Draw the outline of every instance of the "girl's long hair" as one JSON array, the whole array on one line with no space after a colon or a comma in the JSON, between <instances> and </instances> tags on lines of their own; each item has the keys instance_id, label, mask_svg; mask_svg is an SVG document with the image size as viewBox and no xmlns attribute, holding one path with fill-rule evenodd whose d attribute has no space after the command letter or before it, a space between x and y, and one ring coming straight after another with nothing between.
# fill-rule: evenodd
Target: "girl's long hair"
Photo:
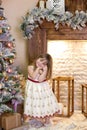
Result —
<instances>
[{"instance_id":1,"label":"girl's long hair","mask_svg":"<svg viewBox=\"0 0 87 130\"><path fill-rule=\"evenodd\" d=\"M50 54L46 53L47 54L42 54L35 59L33 63L34 67L35 70L36 68L36 60L39 58L45 58L47 61L47 65L48 69L47 74L47 79L50 79L52 75L52 72L53 62L52 58Z\"/></svg>"}]
</instances>

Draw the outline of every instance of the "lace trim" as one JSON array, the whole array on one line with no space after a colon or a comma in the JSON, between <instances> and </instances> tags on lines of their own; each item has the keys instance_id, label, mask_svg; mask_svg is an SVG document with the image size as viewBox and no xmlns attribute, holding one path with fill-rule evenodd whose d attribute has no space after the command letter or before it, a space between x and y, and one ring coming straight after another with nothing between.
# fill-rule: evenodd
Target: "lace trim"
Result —
<instances>
[{"instance_id":1,"label":"lace trim","mask_svg":"<svg viewBox=\"0 0 87 130\"><path fill-rule=\"evenodd\" d=\"M43 119L47 117L53 117L54 115L59 113L61 111L59 110L51 115L47 115L43 117L42 116L38 117L39 116L33 116L24 114L25 117L37 118L40 119L38 118L42 119L41 118Z\"/></svg>"}]
</instances>

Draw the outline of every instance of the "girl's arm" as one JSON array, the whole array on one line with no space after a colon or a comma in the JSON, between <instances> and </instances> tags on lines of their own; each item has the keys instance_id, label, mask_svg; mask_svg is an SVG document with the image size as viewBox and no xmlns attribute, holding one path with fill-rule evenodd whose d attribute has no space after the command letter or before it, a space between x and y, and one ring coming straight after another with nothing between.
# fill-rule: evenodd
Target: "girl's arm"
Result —
<instances>
[{"instance_id":1,"label":"girl's arm","mask_svg":"<svg viewBox=\"0 0 87 130\"><path fill-rule=\"evenodd\" d=\"M34 70L34 67L32 66L28 66L28 76L32 79L34 80L37 76L39 73L40 68L39 67Z\"/></svg>"},{"instance_id":2,"label":"girl's arm","mask_svg":"<svg viewBox=\"0 0 87 130\"><path fill-rule=\"evenodd\" d=\"M40 81L38 82L41 82L46 79L47 73L47 65L45 65L41 74L40 75L38 80Z\"/></svg>"}]
</instances>

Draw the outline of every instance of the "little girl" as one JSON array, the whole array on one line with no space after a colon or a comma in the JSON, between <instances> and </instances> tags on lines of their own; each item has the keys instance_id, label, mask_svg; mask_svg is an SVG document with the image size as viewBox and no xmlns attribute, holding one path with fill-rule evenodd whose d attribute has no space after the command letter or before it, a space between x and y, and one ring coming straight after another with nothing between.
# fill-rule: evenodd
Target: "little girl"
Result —
<instances>
[{"instance_id":1,"label":"little girl","mask_svg":"<svg viewBox=\"0 0 87 130\"><path fill-rule=\"evenodd\" d=\"M29 121L29 119L34 119L39 120L43 122L43 124L48 122L50 121L50 117L51 117L56 113L58 112L58 103L56 98L48 82L46 81L51 78L52 70L52 57L48 54L42 54L44 55L40 55L32 64L28 66L28 77L25 90L25 95L24 110L24 114L26 118L25 121Z\"/></svg>"}]
</instances>

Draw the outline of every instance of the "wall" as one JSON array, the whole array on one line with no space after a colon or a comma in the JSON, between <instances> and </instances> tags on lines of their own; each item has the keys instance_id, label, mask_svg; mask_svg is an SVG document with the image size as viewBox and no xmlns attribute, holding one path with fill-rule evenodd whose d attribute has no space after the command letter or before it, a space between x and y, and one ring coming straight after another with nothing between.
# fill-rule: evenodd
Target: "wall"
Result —
<instances>
[{"instance_id":1,"label":"wall","mask_svg":"<svg viewBox=\"0 0 87 130\"><path fill-rule=\"evenodd\" d=\"M87 51L85 47L86 43L85 41L84 43L80 41L79 42L75 41L70 41L72 42L67 42L67 47L65 51L56 59L58 60L54 60L54 65L53 76L64 75L69 76L73 75L75 79L75 109L81 109L81 85L82 83L86 83L87 79ZM28 55L27 50L27 42L23 37L20 28L20 24L22 20L22 16L29 10L35 7L37 3L38 0L23 0L25 1L19 0L3 0L2 7L4 8L5 16L8 20L8 22L11 27L11 33L15 39L16 47L17 57L15 61L15 65L19 65L23 73L27 76ZM65 90L64 87L62 92L65 93ZM58 51L60 50L59 48Z\"/></svg>"},{"instance_id":2,"label":"wall","mask_svg":"<svg viewBox=\"0 0 87 130\"><path fill-rule=\"evenodd\" d=\"M26 77L27 73L27 69L28 61L27 58L28 60L27 56L28 58L27 48L27 42L23 37L22 33L20 29L20 24L22 21L22 16L24 16L28 10L29 10L33 9L36 5L38 0L23 0L25 1L19 0L3 0L2 5L2 6L4 9L5 17L7 18L8 22L8 23L11 27L11 33L14 38L15 38L15 42L16 46L17 57L14 64L20 67L20 68Z\"/></svg>"},{"instance_id":3,"label":"wall","mask_svg":"<svg viewBox=\"0 0 87 130\"><path fill-rule=\"evenodd\" d=\"M81 84L86 83L87 85L87 41L74 41L76 40L69 41L71 40L65 41L61 41L62 40L58 41L54 41L56 42L52 41L48 42L48 52L52 55L53 59L53 77L58 76L74 76L74 85L75 89L74 92L75 98L74 103L75 109L80 109L81 111L81 105L82 101L81 97L82 93L82 89ZM64 102L67 97L68 93L67 95L67 82L61 82L60 85L62 99L60 99ZM51 46L52 45L54 46ZM56 51L53 51L54 50Z\"/></svg>"}]
</instances>

